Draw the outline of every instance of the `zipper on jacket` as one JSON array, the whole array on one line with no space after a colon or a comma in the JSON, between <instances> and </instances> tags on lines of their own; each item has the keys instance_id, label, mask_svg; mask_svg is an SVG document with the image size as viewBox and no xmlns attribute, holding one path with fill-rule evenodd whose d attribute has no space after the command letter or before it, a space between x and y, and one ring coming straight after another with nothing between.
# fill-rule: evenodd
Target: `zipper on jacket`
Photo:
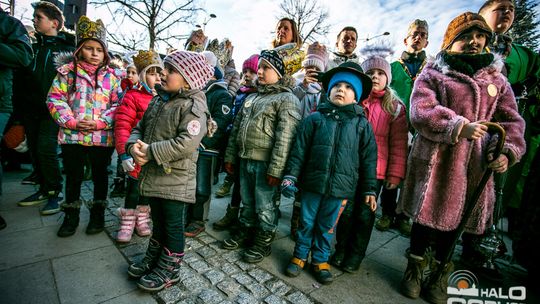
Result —
<instances>
[{"instance_id":1,"label":"zipper on jacket","mask_svg":"<svg viewBox=\"0 0 540 304\"><path fill-rule=\"evenodd\" d=\"M334 142L332 151L332 155L329 178L328 181L328 190L326 194L330 195L332 188L332 179L334 174L334 170L336 158L336 154L337 148L340 138L341 129L342 121L338 120L337 122L337 126L336 135L334 138Z\"/></svg>"},{"instance_id":2,"label":"zipper on jacket","mask_svg":"<svg viewBox=\"0 0 540 304\"><path fill-rule=\"evenodd\" d=\"M241 154L244 154L245 150L245 143L247 136L247 129L248 129L247 127L242 129L243 133L241 138L242 140L242 149ZM249 125L249 119L251 116L252 111L253 113L253 108L255 105L255 101L259 95L260 94L256 94L256 95L253 99L251 106L251 108L247 116L242 119L246 119L247 125ZM243 102L245 103L247 100ZM239 109L242 110L242 109L243 108Z\"/></svg>"},{"instance_id":3,"label":"zipper on jacket","mask_svg":"<svg viewBox=\"0 0 540 304\"><path fill-rule=\"evenodd\" d=\"M37 64L37 60L40 50L40 48L38 48L34 56L34 65L32 71L35 72Z\"/></svg>"}]
</instances>

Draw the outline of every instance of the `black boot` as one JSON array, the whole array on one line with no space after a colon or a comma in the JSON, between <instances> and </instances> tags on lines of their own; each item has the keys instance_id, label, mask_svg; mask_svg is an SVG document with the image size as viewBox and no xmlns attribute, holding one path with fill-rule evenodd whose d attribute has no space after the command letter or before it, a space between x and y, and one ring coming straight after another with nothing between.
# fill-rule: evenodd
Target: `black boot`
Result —
<instances>
[{"instance_id":1,"label":"black boot","mask_svg":"<svg viewBox=\"0 0 540 304\"><path fill-rule=\"evenodd\" d=\"M86 229L86 234L96 234L102 232L104 229L104 218L105 208L107 204L107 200L96 200L88 204L90 208L90 220Z\"/></svg>"},{"instance_id":2,"label":"black boot","mask_svg":"<svg viewBox=\"0 0 540 304\"><path fill-rule=\"evenodd\" d=\"M226 213L223 218L214 223L213 224L213 228L216 230L220 231L233 228L233 226L237 225L238 221L239 207L234 207L230 205L227 208Z\"/></svg>"},{"instance_id":3,"label":"black boot","mask_svg":"<svg viewBox=\"0 0 540 304\"><path fill-rule=\"evenodd\" d=\"M428 264L427 258L410 254L408 256L408 264L401 282L401 293L406 296L410 298L415 299L419 297L421 292L422 284L424 279L423 275L426 268Z\"/></svg>"},{"instance_id":4,"label":"black boot","mask_svg":"<svg viewBox=\"0 0 540 304\"><path fill-rule=\"evenodd\" d=\"M115 177L113 181L112 190L110 194L111 199L112 198L117 197L125 197L126 193L126 182L124 178L120 177Z\"/></svg>"},{"instance_id":5,"label":"black boot","mask_svg":"<svg viewBox=\"0 0 540 304\"><path fill-rule=\"evenodd\" d=\"M57 236L62 237L67 237L72 235L75 233L79 223L79 217L80 211L81 201L77 201L67 204L62 204L61 208L64 213L64 217L63 222L60 228L57 233Z\"/></svg>"},{"instance_id":6,"label":"black boot","mask_svg":"<svg viewBox=\"0 0 540 304\"><path fill-rule=\"evenodd\" d=\"M275 236L275 232L259 230L255 237L253 246L247 249L243 253L243 260L248 263L257 263L263 260L263 258L270 255L271 251L271 244Z\"/></svg>"},{"instance_id":7,"label":"black boot","mask_svg":"<svg viewBox=\"0 0 540 304\"><path fill-rule=\"evenodd\" d=\"M443 265L438 261L432 261L430 268L431 271L425 287L423 287L423 295L424 299L431 303L436 304L446 304L448 300L447 288L448 286L448 280L449 276L454 269L452 261Z\"/></svg>"},{"instance_id":8,"label":"black boot","mask_svg":"<svg viewBox=\"0 0 540 304\"><path fill-rule=\"evenodd\" d=\"M156 265L159 259L162 249L161 244L156 240L151 238L144 258L140 262L131 264L128 269L128 275L133 278L137 279L151 272L151 271Z\"/></svg>"},{"instance_id":9,"label":"black boot","mask_svg":"<svg viewBox=\"0 0 540 304\"><path fill-rule=\"evenodd\" d=\"M184 254L182 253L173 253L164 247L156 267L148 274L141 277L138 283L138 287L146 291L158 291L179 281L180 277L179 273L181 264Z\"/></svg>"},{"instance_id":10,"label":"black boot","mask_svg":"<svg viewBox=\"0 0 540 304\"><path fill-rule=\"evenodd\" d=\"M232 250L249 246L250 243L253 239L253 235L254 229L242 226L237 227L239 228L231 232L231 237L223 241L222 246L223 249Z\"/></svg>"}]
</instances>

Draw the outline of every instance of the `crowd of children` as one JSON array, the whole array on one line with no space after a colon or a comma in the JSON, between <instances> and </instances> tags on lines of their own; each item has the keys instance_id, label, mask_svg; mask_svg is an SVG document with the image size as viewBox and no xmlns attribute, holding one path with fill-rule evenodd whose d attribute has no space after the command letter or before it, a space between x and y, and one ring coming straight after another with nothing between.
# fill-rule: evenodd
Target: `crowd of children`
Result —
<instances>
[{"instance_id":1,"label":"crowd of children","mask_svg":"<svg viewBox=\"0 0 540 304\"><path fill-rule=\"evenodd\" d=\"M143 259L129 266L128 272L142 290L157 291L178 281L186 237L195 237L205 230L215 177L221 167L228 175L217 195L226 196L232 187L231 201L223 218L213 224L214 230L230 230L230 236L222 241L222 249L233 250L241 248L243 261L256 264L270 255L279 217L280 195L294 199L290 229L296 244L284 273L296 278L309 262L317 281L326 285L333 281L330 263L348 273L357 272L366 253L373 227L383 231L395 224L404 235L410 234L408 264L400 287L403 295L416 299L422 294L430 303L446 303L447 278L453 268L451 257L463 221L466 233L481 235L492 224L495 195L493 178L489 179L470 216L463 219L463 212L486 168L502 174L526 154L525 125L509 80L518 67L502 69L512 47L500 32L493 53L489 51L493 30L481 14L466 12L453 19L446 30L439 54L427 61L424 50L428 37L427 21L413 20L404 41L407 50L392 65L381 55L372 55L363 61L355 54L357 30L347 26L337 35L336 52L330 52L317 41L304 47L295 22L287 17L278 21L272 47L244 60L240 77L233 67L231 41L213 41L205 51L206 35L197 31L185 49L168 53L164 59L154 50L141 50L131 56L123 75L111 68L105 26L84 16L77 23L75 44L62 31L63 17L56 6L44 1L34 5L38 45L34 45L34 63L24 75L35 88L31 102L43 99L25 119L39 191L18 203L23 207L47 201L41 214L65 213L57 235L64 238L76 233L82 204L91 210L86 234L103 232L108 188L108 167L115 147L126 183L124 207L117 209L120 220L117 242L129 243L133 233L151 238ZM493 156L496 138L489 136L485 122L497 122L507 132L501 155ZM82 201L81 188L87 165L92 169L93 199ZM480 10L486 15L486 8L495 10L502 4L514 8L511 0L488 0ZM56 150L60 145L66 178L64 194ZM382 217L375 223L378 198L383 205ZM530 120L537 119L537 108L528 108ZM538 54L530 59L540 74ZM54 57L47 55L53 51L67 51ZM528 151L528 163L535 157Z\"/></svg>"}]
</instances>

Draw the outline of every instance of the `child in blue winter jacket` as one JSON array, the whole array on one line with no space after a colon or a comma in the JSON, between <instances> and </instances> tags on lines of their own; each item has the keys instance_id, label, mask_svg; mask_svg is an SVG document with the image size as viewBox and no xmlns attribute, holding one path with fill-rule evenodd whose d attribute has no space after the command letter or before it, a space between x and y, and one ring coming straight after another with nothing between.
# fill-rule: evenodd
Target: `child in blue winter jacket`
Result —
<instances>
[{"instance_id":1,"label":"child in blue winter jacket","mask_svg":"<svg viewBox=\"0 0 540 304\"><path fill-rule=\"evenodd\" d=\"M300 224L296 235L297 239L292 260L285 271L288 276L295 277L299 275L304 266L311 250L311 261L317 281L323 284L330 284L333 280L328 263L332 240L339 217L348 200L368 204L373 211L376 207L376 178L377 148L373 132L361 108L357 103L368 96L372 85L371 79L363 73L361 68L357 63L348 62L325 73L322 79L323 86L331 101L320 104L316 112L303 120L298 130L287 164L283 181L281 185L282 194L291 198L297 190L296 183L302 191Z\"/></svg>"}]
</instances>

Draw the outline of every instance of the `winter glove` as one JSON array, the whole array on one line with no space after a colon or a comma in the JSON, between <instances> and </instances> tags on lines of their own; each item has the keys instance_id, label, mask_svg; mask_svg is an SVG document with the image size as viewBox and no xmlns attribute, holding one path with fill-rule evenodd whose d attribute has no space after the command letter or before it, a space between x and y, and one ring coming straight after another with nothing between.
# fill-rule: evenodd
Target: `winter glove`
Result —
<instances>
[{"instance_id":1,"label":"winter glove","mask_svg":"<svg viewBox=\"0 0 540 304\"><path fill-rule=\"evenodd\" d=\"M122 163L122 167L125 172L130 172L134 170L135 170L135 166L133 158L125 154L121 156Z\"/></svg>"},{"instance_id":2,"label":"winter glove","mask_svg":"<svg viewBox=\"0 0 540 304\"><path fill-rule=\"evenodd\" d=\"M280 188L282 195L283 195L288 198L294 198L296 192L298 192L298 189L295 185L297 181L296 177L288 175L286 175L283 179Z\"/></svg>"}]
</instances>

